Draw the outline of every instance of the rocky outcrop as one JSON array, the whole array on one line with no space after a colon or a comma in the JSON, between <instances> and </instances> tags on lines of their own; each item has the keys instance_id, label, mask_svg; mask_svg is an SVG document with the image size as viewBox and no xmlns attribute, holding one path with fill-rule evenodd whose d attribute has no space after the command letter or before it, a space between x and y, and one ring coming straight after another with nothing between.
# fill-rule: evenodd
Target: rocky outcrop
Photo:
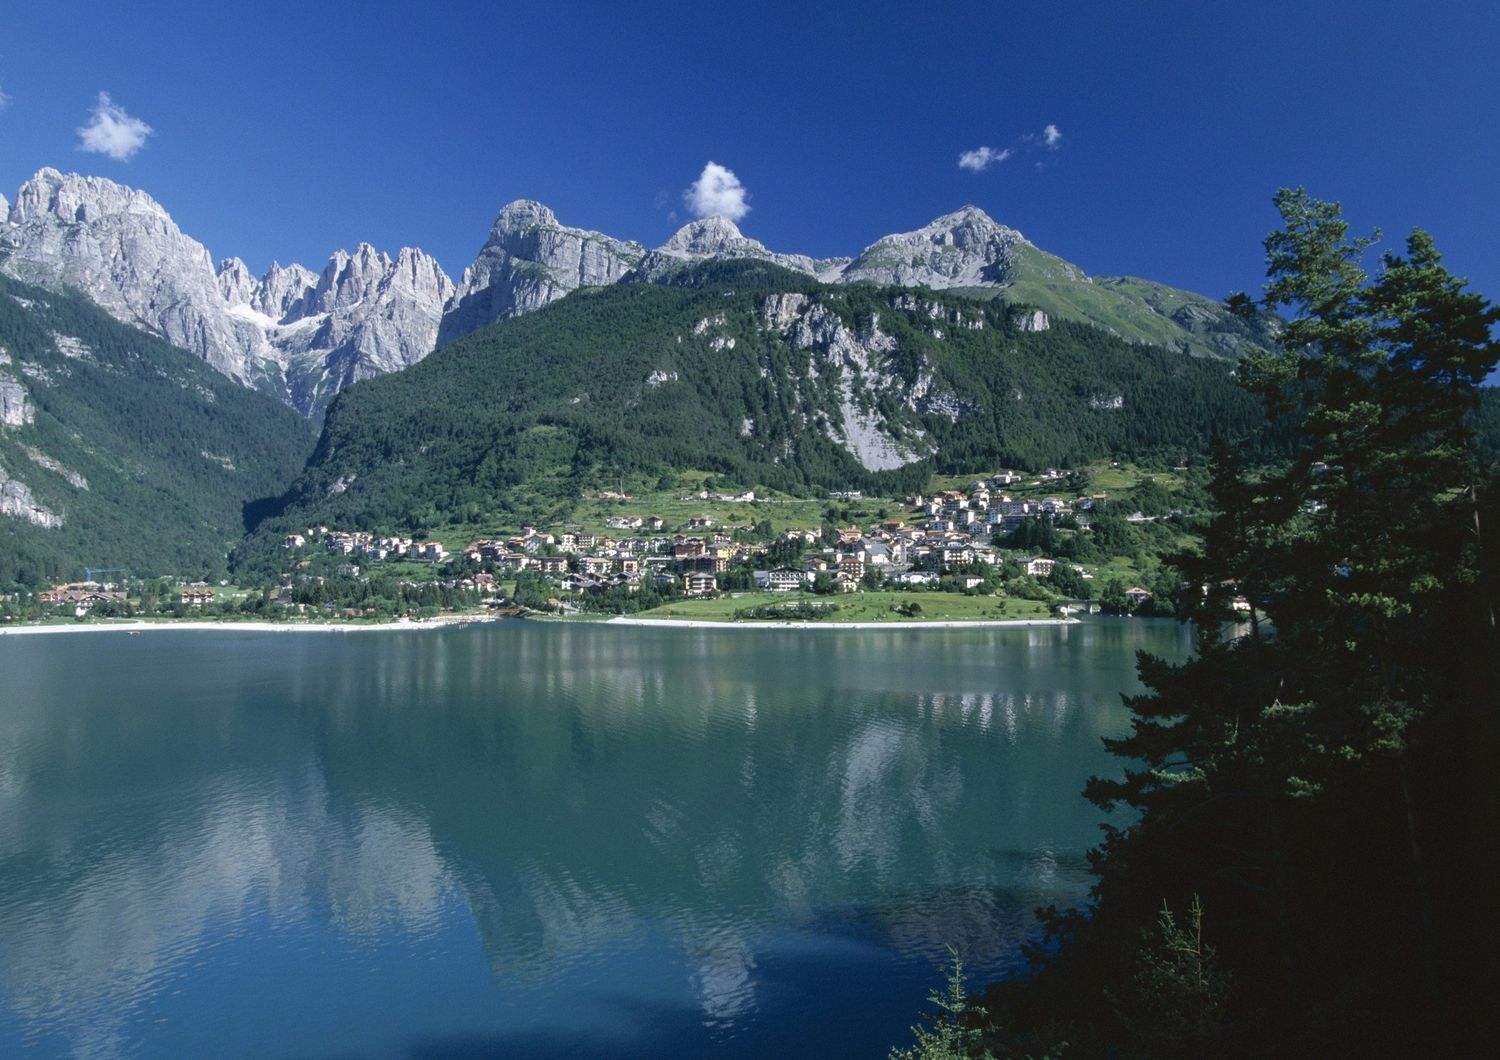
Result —
<instances>
[{"instance_id":1,"label":"rocky outcrop","mask_svg":"<svg viewBox=\"0 0 1500 1060\"><path fill-rule=\"evenodd\" d=\"M797 293L785 293L769 295L762 307L762 319L765 326L769 329L785 335L801 316L810 299L808 295Z\"/></svg>"},{"instance_id":2,"label":"rocky outcrop","mask_svg":"<svg viewBox=\"0 0 1500 1060\"><path fill-rule=\"evenodd\" d=\"M1016 328L1023 332L1041 332L1050 329L1050 321L1046 313L1038 308L1027 311L1023 311L1015 315L1013 322Z\"/></svg>"},{"instance_id":3,"label":"rocky outcrop","mask_svg":"<svg viewBox=\"0 0 1500 1060\"><path fill-rule=\"evenodd\" d=\"M935 411L925 404L940 397L935 390L930 372L923 372L914 384L898 376L890 367L889 356L897 348L895 339L881 330L878 316L860 333L851 328L833 310L804 294L771 294L762 305L761 319L766 329L784 338L792 347L812 354L809 374L836 387L839 419L821 423L827 437L847 450L864 468L873 471L894 469L924 458L932 451L923 431L914 423L888 418L881 413L881 398L894 399L894 404L915 412Z\"/></svg>"},{"instance_id":4,"label":"rocky outcrop","mask_svg":"<svg viewBox=\"0 0 1500 1060\"><path fill-rule=\"evenodd\" d=\"M0 426L16 428L28 425L34 421L34 411L25 388L17 381L0 375Z\"/></svg>"},{"instance_id":5,"label":"rocky outcrop","mask_svg":"<svg viewBox=\"0 0 1500 1060\"><path fill-rule=\"evenodd\" d=\"M496 321L537 309L579 288L616 283L640 262L645 250L637 243L617 240L597 232L562 226L550 209L532 200L518 200L502 208L476 260L463 274L442 320L438 342L448 341Z\"/></svg>"},{"instance_id":6,"label":"rocky outcrop","mask_svg":"<svg viewBox=\"0 0 1500 1060\"><path fill-rule=\"evenodd\" d=\"M79 473L68 468L59 461L43 452L35 447L27 447L26 452L29 459L34 463L62 477L71 486L76 489L87 491L89 487L87 480Z\"/></svg>"},{"instance_id":7,"label":"rocky outcrop","mask_svg":"<svg viewBox=\"0 0 1500 1060\"><path fill-rule=\"evenodd\" d=\"M665 244L649 252L642 260L636 275L648 281L660 281L686 265L715 260L745 259L764 261L812 276L833 278L850 259L815 260L804 255L774 253L758 241L745 237L734 223L724 217L716 215L692 222L678 230Z\"/></svg>"},{"instance_id":8,"label":"rocky outcrop","mask_svg":"<svg viewBox=\"0 0 1500 1060\"><path fill-rule=\"evenodd\" d=\"M40 504L27 486L20 481L10 478L5 468L0 465L0 517L18 519L45 529L57 529L63 525L63 518Z\"/></svg>"},{"instance_id":9,"label":"rocky outcrop","mask_svg":"<svg viewBox=\"0 0 1500 1060\"><path fill-rule=\"evenodd\" d=\"M0 346L0 427L18 428L31 424L34 419L34 410L26 388L7 371L12 365L12 359L8 350Z\"/></svg>"},{"instance_id":10,"label":"rocky outcrop","mask_svg":"<svg viewBox=\"0 0 1500 1060\"><path fill-rule=\"evenodd\" d=\"M999 286L1007 282L1017 248L1026 243L1021 233L997 223L977 207L967 206L957 212L940 217L917 231L886 236L864 250L838 275L839 282L863 282L907 286L924 286L936 289L959 287Z\"/></svg>"}]
</instances>

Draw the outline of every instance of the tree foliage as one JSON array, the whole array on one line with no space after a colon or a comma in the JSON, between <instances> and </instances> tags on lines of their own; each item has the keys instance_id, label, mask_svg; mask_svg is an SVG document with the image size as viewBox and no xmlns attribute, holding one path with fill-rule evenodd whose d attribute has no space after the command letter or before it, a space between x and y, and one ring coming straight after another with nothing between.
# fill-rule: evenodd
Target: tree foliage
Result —
<instances>
[{"instance_id":1,"label":"tree foliage","mask_svg":"<svg viewBox=\"0 0 1500 1060\"><path fill-rule=\"evenodd\" d=\"M928 997L933 1009L930 1025L917 1024L911 1028L915 1044L905 1048L892 1048L889 1060L968 1060L994 1056L981 1048L982 1032L977 1023L982 1011L970 1001L966 988L962 960L957 951L949 946L951 965L947 972L944 990L933 990Z\"/></svg>"},{"instance_id":2,"label":"tree foliage","mask_svg":"<svg viewBox=\"0 0 1500 1060\"><path fill-rule=\"evenodd\" d=\"M1473 885L1477 864L1493 865L1496 639L1493 609L1496 548L1479 533L1494 504L1481 481L1472 426L1479 387L1500 355L1491 333L1500 313L1445 270L1429 236L1418 230L1370 276L1361 263L1372 241L1351 236L1339 208L1297 190L1276 196L1284 226L1267 240L1268 281L1262 306L1291 313L1281 347L1247 363L1244 379L1273 415L1296 425L1297 453L1284 464L1252 469L1226 446L1216 452L1211 492L1217 507L1200 557L1190 563L1197 655L1182 666L1143 656L1130 735L1106 743L1128 763L1122 777L1091 780L1087 795L1102 807L1133 810L1133 823L1111 826L1092 857L1097 879L1092 917L1054 916L1058 950L1029 985L1000 991L1036 1025L1063 1025L1090 1050L1183 1056L1181 1006L1141 990L1142 934L1163 908L1197 899L1216 911L1217 956L1234 987L1218 997L1211 1035L1186 1051L1196 1055L1466 1055L1474 1040L1480 968L1472 935L1493 902ZM1254 606L1254 623L1227 636L1235 595ZM1098 1006L1109 997L1133 999L1124 1011ZM1178 974L1158 961L1155 976Z\"/></svg>"},{"instance_id":3,"label":"tree foliage","mask_svg":"<svg viewBox=\"0 0 1500 1060\"><path fill-rule=\"evenodd\" d=\"M46 291L0 277L0 377L22 384L35 411L31 423L0 428L0 472L25 482L39 503L64 517L63 527L46 529L0 515L0 589L81 578L84 566L128 569L134 575L165 573L217 579L226 571L226 554L245 532L248 508L258 499L279 495L302 469L313 442L311 426L290 408L217 372L196 357L138 329L117 322L81 295ZM44 458L81 477L86 489L40 461Z\"/></svg>"}]
</instances>

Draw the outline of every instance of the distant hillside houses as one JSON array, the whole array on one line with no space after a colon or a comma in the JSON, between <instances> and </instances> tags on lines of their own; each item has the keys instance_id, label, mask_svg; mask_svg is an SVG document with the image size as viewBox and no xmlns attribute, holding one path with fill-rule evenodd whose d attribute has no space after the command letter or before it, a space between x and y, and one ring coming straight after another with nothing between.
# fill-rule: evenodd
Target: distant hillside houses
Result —
<instances>
[{"instance_id":1,"label":"distant hillside houses","mask_svg":"<svg viewBox=\"0 0 1500 1060\"><path fill-rule=\"evenodd\" d=\"M284 549L295 549L305 547L309 540L322 541L329 552L346 556L362 556L375 560L410 559L442 563L448 556L443 544L434 541L420 542L410 538L379 536L365 532L344 532L319 527L309 529L303 534L289 534L283 540Z\"/></svg>"},{"instance_id":2,"label":"distant hillside houses","mask_svg":"<svg viewBox=\"0 0 1500 1060\"><path fill-rule=\"evenodd\" d=\"M554 579L564 594L638 592L643 586L696 597L721 591L727 586L779 592L850 591L873 586L930 587L951 574L958 588L975 588L986 580L975 571L1013 560L1031 578L1052 577L1056 562L1049 557L1008 552L1000 540L1029 521L1067 522L1072 529L1087 530L1087 514L1105 495L1014 497L1003 488L1024 478L1016 471L1003 471L960 488L906 498L912 512L862 527L785 527L770 540L748 527L719 527L709 514L688 517L681 533L665 534L662 516L617 512L604 517L605 533L579 528L522 526L517 534L474 540L456 558L489 578L529 571ZM318 527L285 537L287 549L319 542L336 555L440 561L449 558L440 543ZM1050 468L1034 481L1063 479L1069 472ZM719 500L753 498L753 493L728 495L701 493ZM858 493L842 490L837 496L853 499Z\"/></svg>"},{"instance_id":3,"label":"distant hillside houses","mask_svg":"<svg viewBox=\"0 0 1500 1060\"><path fill-rule=\"evenodd\" d=\"M703 490L694 494L686 495L680 499L686 500L694 498L698 499L729 503L748 503L753 502L757 499L755 491L747 490L732 494Z\"/></svg>"}]
</instances>

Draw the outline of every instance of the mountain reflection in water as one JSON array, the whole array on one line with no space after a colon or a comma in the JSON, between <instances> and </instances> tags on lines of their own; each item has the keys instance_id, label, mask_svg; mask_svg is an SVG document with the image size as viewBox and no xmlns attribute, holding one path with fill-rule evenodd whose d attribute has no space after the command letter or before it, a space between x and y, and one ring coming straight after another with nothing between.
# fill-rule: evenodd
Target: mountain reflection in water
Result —
<instances>
[{"instance_id":1,"label":"mountain reflection in water","mask_svg":"<svg viewBox=\"0 0 1500 1060\"><path fill-rule=\"evenodd\" d=\"M1097 839L1097 816L1077 794L1089 773L1113 769L1097 738L1121 730L1136 648L1181 656L1185 635L1172 624L1116 621L1061 628L899 633L762 633L540 626L341 636L170 632L0 639L7 692L0 708L0 1050L117 1055L205 1052L395 1055L473 1051L649 1055L668 1049L802 1053L885 1050L918 1013L950 943L983 975L1012 964L1038 904L1076 902L1088 888L1082 852Z\"/></svg>"}]
</instances>

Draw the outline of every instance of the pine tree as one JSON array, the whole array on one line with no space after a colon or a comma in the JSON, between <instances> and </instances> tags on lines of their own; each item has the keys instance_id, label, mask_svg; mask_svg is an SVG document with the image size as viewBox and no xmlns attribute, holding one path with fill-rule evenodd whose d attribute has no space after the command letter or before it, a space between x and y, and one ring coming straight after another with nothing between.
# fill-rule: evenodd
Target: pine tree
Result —
<instances>
[{"instance_id":1,"label":"pine tree","mask_svg":"<svg viewBox=\"0 0 1500 1060\"><path fill-rule=\"evenodd\" d=\"M935 1010L930 1027L918 1024L911 1028L915 1044L906 1048L892 1048L889 1060L967 1060L991 1056L988 1051L981 1052L982 1033L974 1023L979 1011L971 1002L966 989L962 958L951 945L949 949L951 965L946 974L945 990L929 992L929 1001Z\"/></svg>"},{"instance_id":2,"label":"pine tree","mask_svg":"<svg viewBox=\"0 0 1500 1060\"><path fill-rule=\"evenodd\" d=\"M1128 805L1141 814L1129 827L1110 829L1095 856L1097 911L1082 937L1121 978L1130 974L1132 941L1157 907L1201 892L1223 916L1222 956L1236 974L1237 1032L1222 1048L1323 1048L1387 1053L1461 1042L1463 872L1469 833L1481 828L1472 771L1459 768L1474 733L1493 732L1493 688L1475 673L1497 655L1492 602L1486 597L1473 440L1468 425L1477 390L1500 356L1490 333L1500 313L1445 270L1429 236L1419 230L1370 277L1361 263L1374 238L1351 238L1339 208L1296 190L1276 196L1285 227L1267 239L1268 281L1262 307L1291 315L1278 348L1247 362L1242 378L1266 400L1268 414L1295 424L1300 448L1289 464L1253 475L1221 451L1211 491L1220 509L1191 573L1203 586L1192 607L1199 622L1197 655L1181 667L1143 658L1144 695L1131 699L1133 730L1109 748L1131 762L1122 779L1095 779L1086 793L1101 806ZM1238 639L1220 635L1229 597L1242 594L1265 621Z\"/></svg>"}]
</instances>

